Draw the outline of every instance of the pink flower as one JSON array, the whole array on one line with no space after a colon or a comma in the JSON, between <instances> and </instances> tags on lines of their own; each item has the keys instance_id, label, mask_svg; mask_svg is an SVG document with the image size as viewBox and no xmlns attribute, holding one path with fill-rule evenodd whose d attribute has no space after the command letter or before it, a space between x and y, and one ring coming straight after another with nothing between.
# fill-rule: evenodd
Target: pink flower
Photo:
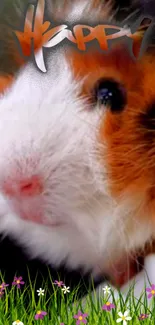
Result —
<instances>
[{"instance_id":1,"label":"pink flower","mask_svg":"<svg viewBox=\"0 0 155 325\"><path fill-rule=\"evenodd\" d=\"M4 288L10 285L3 282L0 286L0 291L2 291L6 289Z\"/></svg>"},{"instance_id":2,"label":"pink flower","mask_svg":"<svg viewBox=\"0 0 155 325\"><path fill-rule=\"evenodd\" d=\"M59 281L55 280L54 283L55 284L59 287L64 286L64 283L61 281Z\"/></svg>"},{"instance_id":3,"label":"pink flower","mask_svg":"<svg viewBox=\"0 0 155 325\"><path fill-rule=\"evenodd\" d=\"M86 314L82 314L82 313L80 310L77 315L74 315L74 318L77 319L76 324L77 325L79 325L81 321L82 322L86 324L87 322L88 321L84 318L88 316L88 314L84 313Z\"/></svg>"},{"instance_id":4,"label":"pink flower","mask_svg":"<svg viewBox=\"0 0 155 325\"><path fill-rule=\"evenodd\" d=\"M107 311L111 311L111 309L115 308L115 305L110 303L111 302L107 302L106 304L102 306L102 309Z\"/></svg>"},{"instance_id":5,"label":"pink flower","mask_svg":"<svg viewBox=\"0 0 155 325\"><path fill-rule=\"evenodd\" d=\"M46 314L47 316L47 312L43 311L38 311L36 315L35 314L35 319L38 320L39 319L43 319Z\"/></svg>"},{"instance_id":6,"label":"pink flower","mask_svg":"<svg viewBox=\"0 0 155 325\"><path fill-rule=\"evenodd\" d=\"M148 316L147 314L141 314L138 318L139 320L143 320L149 317Z\"/></svg>"},{"instance_id":7,"label":"pink flower","mask_svg":"<svg viewBox=\"0 0 155 325\"><path fill-rule=\"evenodd\" d=\"M154 295L155 297L155 286L153 283L150 288L146 288L146 291L149 292L148 297L149 298L153 297Z\"/></svg>"},{"instance_id":8,"label":"pink flower","mask_svg":"<svg viewBox=\"0 0 155 325\"><path fill-rule=\"evenodd\" d=\"M26 282L22 281L22 277L20 276L19 278L15 276L14 278L14 282L13 280L12 285L16 285L20 290L20 285L22 285Z\"/></svg>"}]
</instances>

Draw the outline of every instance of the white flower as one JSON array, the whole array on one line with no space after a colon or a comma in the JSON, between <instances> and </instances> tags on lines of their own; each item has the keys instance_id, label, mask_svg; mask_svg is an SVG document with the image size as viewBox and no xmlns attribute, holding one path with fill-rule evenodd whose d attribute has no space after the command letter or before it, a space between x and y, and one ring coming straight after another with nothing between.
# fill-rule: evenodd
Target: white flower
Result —
<instances>
[{"instance_id":1,"label":"white flower","mask_svg":"<svg viewBox=\"0 0 155 325\"><path fill-rule=\"evenodd\" d=\"M69 294L70 290L69 291L70 287L68 287L64 286L62 289L62 290L64 293L65 295L68 291Z\"/></svg>"},{"instance_id":2,"label":"white flower","mask_svg":"<svg viewBox=\"0 0 155 325\"><path fill-rule=\"evenodd\" d=\"M42 295L43 297L44 293L45 289L44 291L41 287L38 291L37 289L38 295L38 296Z\"/></svg>"},{"instance_id":3,"label":"white flower","mask_svg":"<svg viewBox=\"0 0 155 325\"><path fill-rule=\"evenodd\" d=\"M21 320L17 320L13 322L12 325L24 325L23 322L19 321Z\"/></svg>"},{"instance_id":4,"label":"white flower","mask_svg":"<svg viewBox=\"0 0 155 325\"><path fill-rule=\"evenodd\" d=\"M104 292L104 293L109 294L111 289L110 287L106 286L102 288Z\"/></svg>"},{"instance_id":5,"label":"white flower","mask_svg":"<svg viewBox=\"0 0 155 325\"><path fill-rule=\"evenodd\" d=\"M124 312L124 316L121 311L120 313L119 311L118 315L121 317L117 319L116 322L118 323L123 321L123 325L126 325L128 320L131 320L133 318L129 316L128 317L129 311L128 310Z\"/></svg>"}]
</instances>

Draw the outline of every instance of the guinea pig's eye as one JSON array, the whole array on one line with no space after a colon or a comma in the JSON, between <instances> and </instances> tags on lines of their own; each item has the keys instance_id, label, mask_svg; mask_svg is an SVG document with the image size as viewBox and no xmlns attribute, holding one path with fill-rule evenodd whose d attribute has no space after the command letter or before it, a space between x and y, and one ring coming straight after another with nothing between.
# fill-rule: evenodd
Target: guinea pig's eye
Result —
<instances>
[{"instance_id":1,"label":"guinea pig's eye","mask_svg":"<svg viewBox=\"0 0 155 325\"><path fill-rule=\"evenodd\" d=\"M120 83L110 79L102 79L98 81L95 88L95 94L96 100L99 104L100 105L108 106L111 110L113 112L121 112L124 108L127 102L127 97L125 87L121 84Z\"/></svg>"}]
</instances>

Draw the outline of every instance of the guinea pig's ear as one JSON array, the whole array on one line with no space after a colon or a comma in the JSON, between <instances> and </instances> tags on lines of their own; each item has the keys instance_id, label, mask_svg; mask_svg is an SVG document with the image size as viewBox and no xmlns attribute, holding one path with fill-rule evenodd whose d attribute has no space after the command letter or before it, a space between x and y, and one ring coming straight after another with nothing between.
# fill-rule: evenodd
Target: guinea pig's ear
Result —
<instances>
[{"instance_id":1,"label":"guinea pig's ear","mask_svg":"<svg viewBox=\"0 0 155 325\"><path fill-rule=\"evenodd\" d=\"M135 33L131 34L130 37L131 38L133 39L133 45L132 50L135 57L137 58L139 55L142 44L142 43L144 40L144 35L147 31L150 26L151 26L152 21L153 20L149 18L145 18L141 23L140 27L138 29ZM148 43L148 47L149 45L149 39L147 41Z\"/></svg>"}]
</instances>

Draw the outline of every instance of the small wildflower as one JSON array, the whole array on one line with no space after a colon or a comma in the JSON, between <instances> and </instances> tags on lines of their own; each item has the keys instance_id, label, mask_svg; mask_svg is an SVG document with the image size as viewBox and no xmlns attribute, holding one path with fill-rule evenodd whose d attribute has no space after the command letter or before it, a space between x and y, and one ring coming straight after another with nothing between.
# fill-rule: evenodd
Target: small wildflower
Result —
<instances>
[{"instance_id":1,"label":"small wildflower","mask_svg":"<svg viewBox=\"0 0 155 325\"><path fill-rule=\"evenodd\" d=\"M76 324L77 325L79 325L81 321L82 322L85 324L87 323L87 320L85 318L89 315L85 313L84 315L80 310L77 315L74 315L74 318L77 319Z\"/></svg>"},{"instance_id":2,"label":"small wildflower","mask_svg":"<svg viewBox=\"0 0 155 325\"><path fill-rule=\"evenodd\" d=\"M115 305L110 303L111 302L108 302L102 306L102 309L107 311L111 311L111 309L115 308Z\"/></svg>"},{"instance_id":3,"label":"small wildflower","mask_svg":"<svg viewBox=\"0 0 155 325\"><path fill-rule=\"evenodd\" d=\"M102 290L103 290L105 294L109 294L111 290L111 288L107 286L103 287Z\"/></svg>"},{"instance_id":4,"label":"small wildflower","mask_svg":"<svg viewBox=\"0 0 155 325\"><path fill-rule=\"evenodd\" d=\"M12 283L12 285L16 285L20 290L20 285L22 285L26 282L22 281L22 277L20 276L21 277L16 277L15 275L14 280Z\"/></svg>"},{"instance_id":5,"label":"small wildflower","mask_svg":"<svg viewBox=\"0 0 155 325\"><path fill-rule=\"evenodd\" d=\"M62 289L62 290L64 293L65 294L70 292L69 288L70 290L70 287L68 287L64 286Z\"/></svg>"},{"instance_id":6,"label":"small wildflower","mask_svg":"<svg viewBox=\"0 0 155 325\"><path fill-rule=\"evenodd\" d=\"M38 296L42 295L43 297L44 293L45 290L41 288L38 290L37 289L38 295Z\"/></svg>"},{"instance_id":7,"label":"small wildflower","mask_svg":"<svg viewBox=\"0 0 155 325\"><path fill-rule=\"evenodd\" d=\"M66 325L64 323L60 323L60 325Z\"/></svg>"},{"instance_id":8,"label":"small wildflower","mask_svg":"<svg viewBox=\"0 0 155 325\"><path fill-rule=\"evenodd\" d=\"M116 322L118 323L123 321L123 325L126 325L128 320L131 320L133 318L129 316L128 317L129 311L128 310L124 312L124 314L121 313L123 312L119 312L118 315L121 317L117 319Z\"/></svg>"},{"instance_id":9,"label":"small wildflower","mask_svg":"<svg viewBox=\"0 0 155 325\"><path fill-rule=\"evenodd\" d=\"M23 322L19 321L21 320L17 320L13 322L12 325L24 325Z\"/></svg>"},{"instance_id":10,"label":"small wildflower","mask_svg":"<svg viewBox=\"0 0 155 325\"><path fill-rule=\"evenodd\" d=\"M0 286L0 291L2 291L6 289L4 288L10 285L3 282Z\"/></svg>"},{"instance_id":11,"label":"small wildflower","mask_svg":"<svg viewBox=\"0 0 155 325\"><path fill-rule=\"evenodd\" d=\"M36 320L41 319L43 319L46 314L47 316L47 312L43 311L42 312L41 310L37 312L35 316L35 318Z\"/></svg>"},{"instance_id":12,"label":"small wildflower","mask_svg":"<svg viewBox=\"0 0 155 325\"><path fill-rule=\"evenodd\" d=\"M59 287L64 286L64 285L63 281L59 281L55 280L54 283L55 284Z\"/></svg>"},{"instance_id":13,"label":"small wildflower","mask_svg":"<svg viewBox=\"0 0 155 325\"><path fill-rule=\"evenodd\" d=\"M149 315L145 314L141 314L138 318L139 320L143 320L147 318L148 318Z\"/></svg>"},{"instance_id":14,"label":"small wildflower","mask_svg":"<svg viewBox=\"0 0 155 325\"><path fill-rule=\"evenodd\" d=\"M153 283L150 288L146 288L146 291L149 292L148 297L149 298L153 297L154 295L155 297L155 286Z\"/></svg>"}]
</instances>

